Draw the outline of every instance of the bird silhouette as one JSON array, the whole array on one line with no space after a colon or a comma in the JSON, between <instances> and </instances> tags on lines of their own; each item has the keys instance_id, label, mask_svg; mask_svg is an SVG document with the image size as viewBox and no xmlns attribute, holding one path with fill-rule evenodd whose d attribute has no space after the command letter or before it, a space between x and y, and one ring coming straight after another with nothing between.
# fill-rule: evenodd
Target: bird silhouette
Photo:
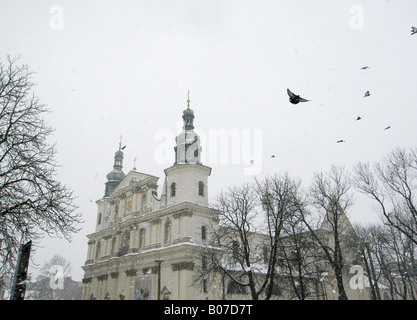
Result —
<instances>
[{"instance_id":1,"label":"bird silhouette","mask_svg":"<svg viewBox=\"0 0 417 320\"><path fill-rule=\"evenodd\" d=\"M342 140L338 140L337 143L342 143L347 141L340 139Z\"/></svg>"},{"instance_id":2,"label":"bird silhouette","mask_svg":"<svg viewBox=\"0 0 417 320\"><path fill-rule=\"evenodd\" d=\"M122 147L121 150L124 150L126 147L126 145Z\"/></svg>"},{"instance_id":3,"label":"bird silhouette","mask_svg":"<svg viewBox=\"0 0 417 320\"><path fill-rule=\"evenodd\" d=\"M416 34L417 32L417 28L415 27L411 27L411 35Z\"/></svg>"},{"instance_id":4,"label":"bird silhouette","mask_svg":"<svg viewBox=\"0 0 417 320\"><path fill-rule=\"evenodd\" d=\"M361 120L361 117L359 116L355 119L357 120Z\"/></svg>"},{"instance_id":5,"label":"bird silhouette","mask_svg":"<svg viewBox=\"0 0 417 320\"><path fill-rule=\"evenodd\" d=\"M370 94L369 89L367 92L366 90L364 97L366 97L370 96Z\"/></svg>"},{"instance_id":6,"label":"bird silhouette","mask_svg":"<svg viewBox=\"0 0 417 320\"><path fill-rule=\"evenodd\" d=\"M289 101L293 104L298 104L300 102L306 102L311 101L306 99L299 97L301 96L297 95L290 91L291 90L287 88L287 93L289 96Z\"/></svg>"},{"instance_id":7,"label":"bird silhouette","mask_svg":"<svg viewBox=\"0 0 417 320\"><path fill-rule=\"evenodd\" d=\"M272 155L271 158L275 158L275 155Z\"/></svg>"},{"instance_id":8,"label":"bird silhouette","mask_svg":"<svg viewBox=\"0 0 417 320\"><path fill-rule=\"evenodd\" d=\"M369 66L365 66L361 68L361 70L365 70L371 68Z\"/></svg>"},{"instance_id":9,"label":"bird silhouette","mask_svg":"<svg viewBox=\"0 0 417 320\"><path fill-rule=\"evenodd\" d=\"M390 126L386 126L388 127L384 128L384 130L387 130L391 128Z\"/></svg>"}]
</instances>

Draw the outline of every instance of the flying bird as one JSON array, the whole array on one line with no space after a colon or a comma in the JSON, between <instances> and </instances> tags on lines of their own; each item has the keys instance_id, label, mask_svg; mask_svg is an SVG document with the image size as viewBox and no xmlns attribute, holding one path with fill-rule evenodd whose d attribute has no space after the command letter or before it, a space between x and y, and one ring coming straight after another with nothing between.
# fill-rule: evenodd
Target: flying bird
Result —
<instances>
[{"instance_id":1,"label":"flying bird","mask_svg":"<svg viewBox=\"0 0 417 320\"><path fill-rule=\"evenodd\" d=\"M357 120L361 120L361 117L359 116L355 119Z\"/></svg>"},{"instance_id":2,"label":"flying bird","mask_svg":"<svg viewBox=\"0 0 417 320\"><path fill-rule=\"evenodd\" d=\"M369 89L367 92L366 90L364 97L366 97L370 96L370 94Z\"/></svg>"},{"instance_id":3,"label":"flying bird","mask_svg":"<svg viewBox=\"0 0 417 320\"><path fill-rule=\"evenodd\" d=\"M121 150L124 150L126 147L126 145L122 147Z\"/></svg>"},{"instance_id":4,"label":"flying bird","mask_svg":"<svg viewBox=\"0 0 417 320\"><path fill-rule=\"evenodd\" d=\"M311 101L300 97L301 96L297 95L292 92L287 88L287 93L289 96L289 101L293 104L298 104L300 102L306 102Z\"/></svg>"},{"instance_id":5,"label":"flying bird","mask_svg":"<svg viewBox=\"0 0 417 320\"><path fill-rule=\"evenodd\" d=\"M387 126L387 127L383 129L386 130L390 129L390 126Z\"/></svg>"},{"instance_id":6,"label":"flying bird","mask_svg":"<svg viewBox=\"0 0 417 320\"><path fill-rule=\"evenodd\" d=\"M415 27L411 27L411 35L416 34L417 32L417 28Z\"/></svg>"},{"instance_id":7,"label":"flying bird","mask_svg":"<svg viewBox=\"0 0 417 320\"><path fill-rule=\"evenodd\" d=\"M361 70L365 70L371 68L369 66L365 66L361 68Z\"/></svg>"},{"instance_id":8,"label":"flying bird","mask_svg":"<svg viewBox=\"0 0 417 320\"><path fill-rule=\"evenodd\" d=\"M275 158L275 155L272 155L271 158Z\"/></svg>"},{"instance_id":9,"label":"flying bird","mask_svg":"<svg viewBox=\"0 0 417 320\"><path fill-rule=\"evenodd\" d=\"M338 140L337 143L342 143L347 141L340 139L342 140Z\"/></svg>"}]
</instances>

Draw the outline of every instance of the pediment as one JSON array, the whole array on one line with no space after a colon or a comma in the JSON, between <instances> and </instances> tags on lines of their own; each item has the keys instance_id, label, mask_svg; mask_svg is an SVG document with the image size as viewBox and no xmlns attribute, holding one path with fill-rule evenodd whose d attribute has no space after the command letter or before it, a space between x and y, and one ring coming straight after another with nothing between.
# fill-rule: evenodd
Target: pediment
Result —
<instances>
[{"instance_id":1,"label":"pediment","mask_svg":"<svg viewBox=\"0 0 417 320\"><path fill-rule=\"evenodd\" d=\"M141 182L145 184L147 182L151 183L156 185L159 178L155 176L135 171L131 170L126 176L120 183L117 187L113 192L113 194L115 194L119 191L123 189L126 189L134 184L140 184Z\"/></svg>"}]
</instances>

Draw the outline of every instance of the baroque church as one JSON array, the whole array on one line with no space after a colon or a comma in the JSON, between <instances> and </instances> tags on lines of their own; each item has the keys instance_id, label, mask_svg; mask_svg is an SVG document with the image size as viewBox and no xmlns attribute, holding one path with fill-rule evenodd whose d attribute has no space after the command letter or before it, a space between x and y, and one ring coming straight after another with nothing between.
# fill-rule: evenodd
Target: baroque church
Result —
<instances>
[{"instance_id":1,"label":"baroque church","mask_svg":"<svg viewBox=\"0 0 417 320\"><path fill-rule=\"evenodd\" d=\"M182 299L217 299L204 288L193 286L193 274L196 263L195 258L204 246L207 238L208 227L218 220L216 211L208 207L208 179L212 170L200 162L201 149L199 137L193 130L194 113L190 106L190 100L187 100L187 107L183 112L183 130L176 138L174 165L164 170L165 175L161 195L157 193L158 177L133 170L126 174L123 171L123 152L120 143L119 150L115 153L113 170L107 175L104 196L96 202L98 206L96 231L88 236L88 246L87 259L83 267L84 273L82 299L124 299L129 300Z\"/></svg>"},{"instance_id":2,"label":"baroque church","mask_svg":"<svg viewBox=\"0 0 417 320\"><path fill-rule=\"evenodd\" d=\"M224 299L226 290L229 299L251 299L247 292L233 289L232 282L226 285L223 280L213 278L196 282L199 270L204 269L204 250L209 247L210 231L212 227L219 227L219 213L208 206L208 179L211 173L211 168L201 164L201 149L199 136L194 132L194 113L190 106L190 100L187 100L187 107L183 112L183 130L175 139L175 160L172 166L164 170L165 175L161 194L158 196L158 177L133 170L126 175L123 171L123 153L120 142L119 149L115 154L113 170L107 174L104 196L96 202L98 206L96 227L95 232L87 236L88 240L87 259L83 268L84 272L82 296L83 300L163 300L219 300ZM333 278L327 283L316 283L321 286L311 295L311 299L337 299ZM365 290L353 290L346 282L346 289L349 299L370 299L369 282L365 277ZM324 235L328 234L324 222L319 232ZM279 294L272 299L291 299L290 297ZM345 216L347 229L353 229L349 221ZM380 289L387 292L387 288L381 285ZM259 244L264 236L259 235ZM346 274L348 282L351 275Z\"/></svg>"}]
</instances>

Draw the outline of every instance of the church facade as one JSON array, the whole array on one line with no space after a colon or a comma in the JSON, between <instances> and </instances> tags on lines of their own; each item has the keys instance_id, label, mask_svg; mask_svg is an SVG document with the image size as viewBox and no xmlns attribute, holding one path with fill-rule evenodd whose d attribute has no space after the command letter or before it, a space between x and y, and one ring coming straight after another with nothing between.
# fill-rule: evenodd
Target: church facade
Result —
<instances>
[{"instance_id":1,"label":"church facade","mask_svg":"<svg viewBox=\"0 0 417 320\"><path fill-rule=\"evenodd\" d=\"M96 202L98 207L95 232L87 236L88 240L87 259L83 267L84 273L82 295L82 299L117 300L155 300L159 299L182 300L208 299L213 300L227 299L250 299L248 292L239 288L234 288L232 280L226 283L224 277L201 278L201 270L205 270L204 250L219 250L209 242L211 229L219 228L219 213L208 206L208 180L212 169L202 164L200 159L201 151L199 137L194 131L194 114L189 105L183 112L183 130L175 139L175 160L172 166L164 170L163 187L160 195L158 195L158 177L133 170L126 174L123 171L123 152L120 144L115 154L113 169L107 176L104 196ZM317 288L309 295L309 299L337 299L334 275L330 271L322 273L321 278L327 275L328 282L317 282ZM363 290L355 290L349 287L350 276L347 269L345 288L350 299L370 299L369 280ZM258 234L255 238L254 248L264 241L265 235ZM278 293L271 299L292 299L289 295ZM326 234L326 226L323 222L321 233ZM346 227L353 229L346 216Z\"/></svg>"},{"instance_id":2,"label":"church facade","mask_svg":"<svg viewBox=\"0 0 417 320\"><path fill-rule=\"evenodd\" d=\"M198 135L193 130L194 113L190 108L188 99L188 105L182 116L184 123L183 130L176 138L174 165L164 170L165 175L161 195L157 195L158 177L138 172L134 169L125 175L123 171L123 152L121 146L115 154L113 170L107 175L104 197L96 202L98 206L96 231L88 236L88 246L87 259L83 267L84 273L82 299L135 299L139 300L170 299L218 299L204 287L194 285L193 281L198 262L199 251L206 246L208 228L218 220L217 212L208 207L208 179L212 169L203 165L200 160L201 149Z\"/></svg>"}]
</instances>

